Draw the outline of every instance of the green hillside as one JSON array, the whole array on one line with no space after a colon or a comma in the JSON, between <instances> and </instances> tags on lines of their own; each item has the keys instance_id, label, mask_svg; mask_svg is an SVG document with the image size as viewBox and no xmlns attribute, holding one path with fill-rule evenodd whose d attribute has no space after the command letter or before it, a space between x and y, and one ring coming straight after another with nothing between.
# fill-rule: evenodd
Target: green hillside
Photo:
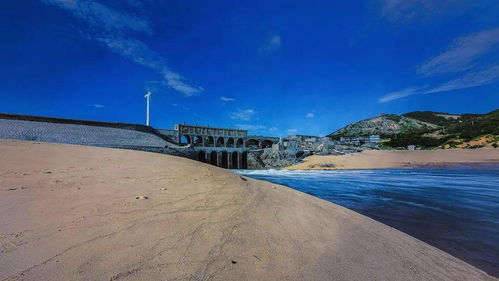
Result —
<instances>
[{"instance_id":1,"label":"green hillside","mask_svg":"<svg viewBox=\"0 0 499 281\"><path fill-rule=\"evenodd\" d=\"M401 115L383 115L353 123L338 130L329 135L332 139L338 139L342 137L352 137L376 134L381 135L382 139L385 139L384 145L391 148L406 147L409 145L414 145L426 148L430 148L443 146L452 147L471 141L484 136L489 136L488 140L492 140L496 146L495 141L499 135L499 109L485 114L453 114L442 112L420 111L411 112Z\"/></svg>"},{"instance_id":2,"label":"green hillside","mask_svg":"<svg viewBox=\"0 0 499 281\"><path fill-rule=\"evenodd\" d=\"M423 112L419 111L407 113L403 115L407 117L441 126L444 134L454 134L458 137L468 141L472 139L486 134L499 135L499 109L498 109L486 114L465 114L455 115L444 113L425 111Z\"/></svg>"}]
</instances>

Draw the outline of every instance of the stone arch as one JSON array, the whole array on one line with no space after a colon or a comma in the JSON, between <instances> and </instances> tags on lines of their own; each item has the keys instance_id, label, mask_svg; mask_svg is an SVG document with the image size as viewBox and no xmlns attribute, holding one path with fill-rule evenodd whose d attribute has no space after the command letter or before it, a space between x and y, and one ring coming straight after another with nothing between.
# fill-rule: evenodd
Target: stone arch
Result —
<instances>
[{"instance_id":1,"label":"stone arch","mask_svg":"<svg viewBox=\"0 0 499 281\"><path fill-rule=\"evenodd\" d=\"M239 156L238 152L234 151L233 153L232 151L232 168L235 169L239 169Z\"/></svg>"},{"instance_id":2,"label":"stone arch","mask_svg":"<svg viewBox=\"0 0 499 281\"><path fill-rule=\"evenodd\" d=\"M201 136L194 136L192 140L193 144L197 146L202 146L203 144L203 137Z\"/></svg>"},{"instance_id":3,"label":"stone arch","mask_svg":"<svg viewBox=\"0 0 499 281\"><path fill-rule=\"evenodd\" d=\"M221 167L224 168L228 168L228 163L229 165L228 159L229 161L228 157L228 153L225 151L224 150L221 154L222 159L221 160Z\"/></svg>"},{"instance_id":4,"label":"stone arch","mask_svg":"<svg viewBox=\"0 0 499 281\"><path fill-rule=\"evenodd\" d=\"M254 147L258 148L260 144L260 142L258 140L254 139L250 139L246 141L246 147L251 147L256 148Z\"/></svg>"},{"instance_id":5,"label":"stone arch","mask_svg":"<svg viewBox=\"0 0 499 281\"><path fill-rule=\"evenodd\" d=\"M182 135L180 139L180 143L183 144L191 144L191 137L188 135Z\"/></svg>"},{"instance_id":6,"label":"stone arch","mask_svg":"<svg viewBox=\"0 0 499 281\"><path fill-rule=\"evenodd\" d=\"M219 147L224 147L225 145L225 139L222 137L218 137L216 142L216 146Z\"/></svg>"},{"instance_id":7,"label":"stone arch","mask_svg":"<svg viewBox=\"0 0 499 281\"><path fill-rule=\"evenodd\" d=\"M218 155L216 151L212 151L210 154L210 164L217 166L218 160Z\"/></svg>"},{"instance_id":8,"label":"stone arch","mask_svg":"<svg viewBox=\"0 0 499 281\"><path fill-rule=\"evenodd\" d=\"M200 151L198 154L198 160L202 162L206 162L206 153L204 151Z\"/></svg>"},{"instance_id":9,"label":"stone arch","mask_svg":"<svg viewBox=\"0 0 499 281\"><path fill-rule=\"evenodd\" d=\"M234 138L230 137L227 139L226 146L227 147L234 147Z\"/></svg>"},{"instance_id":10,"label":"stone arch","mask_svg":"<svg viewBox=\"0 0 499 281\"><path fill-rule=\"evenodd\" d=\"M242 155L242 165L241 169L248 169L248 152L243 152Z\"/></svg>"},{"instance_id":11,"label":"stone arch","mask_svg":"<svg viewBox=\"0 0 499 281\"><path fill-rule=\"evenodd\" d=\"M262 140L260 144L261 146L261 148L268 148L272 147L273 143L271 140Z\"/></svg>"},{"instance_id":12,"label":"stone arch","mask_svg":"<svg viewBox=\"0 0 499 281\"><path fill-rule=\"evenodd\" d=\"M236 147L244 147L244 142L243 138L238 138L236 143Z\"/></svg>"},{"instance_id":13,"label":"stone arch","mask_svg":"<svg viewBox=\"0 0 499 281\"><path fill-rule=\"evenodd\" d=\"M205 146L210 147L214 146L214 138L211 136L209 136L205 138L204 143Z\"/></svg>"}]
</instances>

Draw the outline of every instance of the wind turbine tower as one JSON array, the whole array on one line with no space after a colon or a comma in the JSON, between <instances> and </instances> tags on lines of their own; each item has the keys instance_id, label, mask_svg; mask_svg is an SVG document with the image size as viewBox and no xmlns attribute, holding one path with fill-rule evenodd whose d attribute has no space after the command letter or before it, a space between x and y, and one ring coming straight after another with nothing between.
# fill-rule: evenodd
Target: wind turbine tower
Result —
<instances>
[{"instance_id":1,"label":"wind turbine tower","mask_svg":"<svg viewBox=\"0 0 499 281\"><path fill-rule=\"evenodd\" d=\"M149 90L145 96L144 96L146 99L146 125L149 126L150 126L150 98L152 93Z\"/></svg>"}]
</instances>

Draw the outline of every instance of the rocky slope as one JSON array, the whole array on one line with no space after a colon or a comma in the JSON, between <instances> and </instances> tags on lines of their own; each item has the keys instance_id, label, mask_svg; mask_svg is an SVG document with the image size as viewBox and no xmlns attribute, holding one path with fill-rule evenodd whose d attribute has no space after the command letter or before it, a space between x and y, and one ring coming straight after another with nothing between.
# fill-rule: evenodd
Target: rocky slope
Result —
<instances>
[{"instance_id":1,"label":"rocky slope","mask_svg":"<svg viewBox=\"0 0 499 281\"><path fill-rule=\"evenodd\" d=\"M364 120L348 125L340 129L329 135L329 136L334 138L363 136L376 134L381 135L386 135L399 134L411 130L418 129L429 130L436 129L440 126L434 124L414 119L409 117L392 114L387 114Z\"/></svg>"}]
</instances>

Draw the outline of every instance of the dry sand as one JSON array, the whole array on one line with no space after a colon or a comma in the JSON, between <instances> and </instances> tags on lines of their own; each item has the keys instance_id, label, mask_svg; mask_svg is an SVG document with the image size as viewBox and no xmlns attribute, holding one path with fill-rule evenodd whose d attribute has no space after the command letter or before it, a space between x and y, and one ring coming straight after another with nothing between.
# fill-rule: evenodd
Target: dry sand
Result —
<instances>
[{"instance_id":1,"label":"dry sand","mask_svg":"<svg viewBox=\"0 0 499 281\"><path fill-rule=\"evenodd\" d=\"M316 155L305 158L303 162L293 166L285 168L291 170L319 170L342 169L372 169L413 167L431 165L444 165L464 163L473 164L499 163L499 149L459 149L437 150L399 151L381 151L371 150L350 154L338 156L320 156Z\"/></svg>"},{"instance_id":2,"label":"dry sand","mask_svg":"<svg viewBox=\"0 0 499 281\"><path fill-rule=\"evenodd\" d=\"M220 168L182 158L143 152L69 145L0 140L0 280L295 280L493 280L490 276L470 265L403 233L347 209L285 187L238 176Z\"/></svg>"}]
</instances>

